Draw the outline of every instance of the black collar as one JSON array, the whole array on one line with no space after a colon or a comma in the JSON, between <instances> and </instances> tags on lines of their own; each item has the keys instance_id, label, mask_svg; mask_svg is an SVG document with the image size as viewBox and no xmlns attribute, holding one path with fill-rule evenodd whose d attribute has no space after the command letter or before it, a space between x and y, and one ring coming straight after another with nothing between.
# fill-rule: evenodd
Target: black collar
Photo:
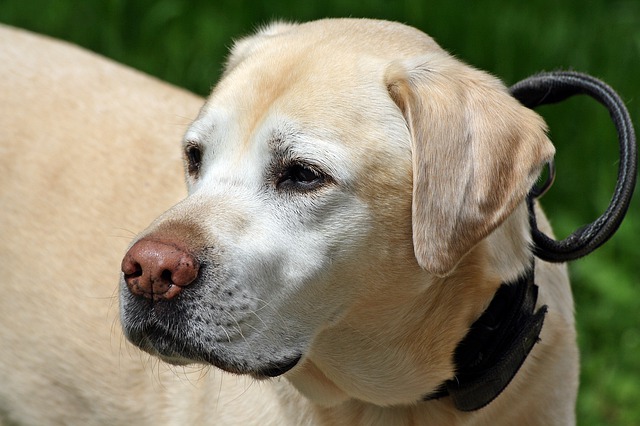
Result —
<instances>
[{"instance_id":1,"label":"black collar","mask_svg":"<svg viewBox=\"0 0 640 426\"><path fill-rule=\"evenodd\" d=\"M450 396L458 410L471 411L484 407L496 398L506 387L517 373L539 337L547 309L546 304L534 312L538 294L538 287L534 283L534 262L522 277L513 282L503 283L496 292L490 304L477 321L473 323L465 338L459 343L455 351L454 358L456 373L454 377L446 381L436 390L422 399L426 401Z\"/></svg>"}]
</instances>

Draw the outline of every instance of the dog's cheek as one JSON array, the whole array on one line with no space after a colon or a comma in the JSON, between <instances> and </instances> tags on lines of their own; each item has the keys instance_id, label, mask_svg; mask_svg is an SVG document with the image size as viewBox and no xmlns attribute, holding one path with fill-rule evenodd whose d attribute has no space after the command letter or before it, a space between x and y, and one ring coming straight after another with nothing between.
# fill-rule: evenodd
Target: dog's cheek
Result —
<instances>
[{"instance_id":1,"label":"dog's cheek","mask_svg":"<svg viewBox=\"0 0 640 426\"><path fill-rule=\"evenodd\" d=\"M353 278L349 274L359 265L355 261L369 233L369 216L366 206L349 194L337 191L309 199L278 200L252 208L255 214L247 214L247 223L240 235L217 237L222 244L223 262L227 263L231 279L238 284L250 299L263 301L257 308L261 321L274 330L281 329L285 335L289 319L296 319L303 334L313 334L315 329L335 315L335 310L348 296Z\"/></svg>"},{"instance_id":2,"label":"dog's cheek","mask_svg":"<svg viewBox=\"0 0 640 426\"><path fill-rule=\"evenodd\" d=\"M367 243L362 247L363 251L358 262L365 263L371 272L378 276L380 282L391 282L397 285L397 279L392 277L404 276L407 272L420 270L414 255L412 229L412 194L410 161L405 158L397 160L395 170L382 171L382 166L369 169L369 175L373 176L360 184L358 189L360 198L366 203L368 212L370 229L367 236Z\"/></svg>"}]
</instances>

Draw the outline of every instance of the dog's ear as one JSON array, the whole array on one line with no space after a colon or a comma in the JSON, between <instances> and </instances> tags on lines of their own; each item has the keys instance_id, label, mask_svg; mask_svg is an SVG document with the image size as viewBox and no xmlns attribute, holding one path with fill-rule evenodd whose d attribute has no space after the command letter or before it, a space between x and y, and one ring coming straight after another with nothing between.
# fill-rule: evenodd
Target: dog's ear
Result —
<instances>
[{"instance_id":1,"label":"dog's ear","mask_svg":"<svg viewBox=\"0 0 640 426\"><path fill-rule=\"evenodd\" d=\"M441 276L451 272L463 256L504 221L530 190L545 163L553 157L554 148L546 136L546 126L538 115L518 103L498 80L485 73L465 65L442 52L396 63L389 66L385 78L388 91L405 118L412 137L413 185L412 219L414 251L419 265L425 270Z\"/></svg>"},{"instance_id":2,"label":"dog's ear","mask_svg":"<svg viewBox=\"0 0 640 426\"><path fill-rule=\"evenodd\" d=\"M298 24L281 21L275 21L267 25L259 28L254 34L235 40L229 54L223 72L223 76L229 72L245 59L255 52L265 40L283 33L297 25Z\"/></svg>"}]
</instances>

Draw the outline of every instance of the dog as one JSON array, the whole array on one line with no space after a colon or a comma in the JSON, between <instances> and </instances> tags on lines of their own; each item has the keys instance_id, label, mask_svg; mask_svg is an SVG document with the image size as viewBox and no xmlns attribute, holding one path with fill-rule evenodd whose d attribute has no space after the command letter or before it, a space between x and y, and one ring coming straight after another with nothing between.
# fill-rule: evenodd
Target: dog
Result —
<instances>
[{"instance_id":1,"label":"dog","mask_svg":"<svg viewBox=\"0 0 640 426\"><path fill-rule=\"evenodd\" d=\"M218 84L185 131L187 117L193 117L203 101L197 97L73 47L3 27L2 94L2 274L0 374L0 412L6 422L22 424L125 424L564 425L574 423L579 364L569 280L565 266L533 259L526 197L554 150L541 117L518 103L497 79L450 56L425 34L403 24L363 19L329 19L300 24L276 22L234 43ZM461 355L470 354L478 323L494 314L501 289L520 288L523 276L536 277L524 292L542 328L528 336L528 350L516 350L513 377L500 366L496 375L465 385ZM121 268L118 292L122 336L117 323L113 285L117 280ZM539 206L534 206L540 228L552 232ZM181 154L188 196L184 197L179 167ZM456 385L469 395L470 405L461 404ZM147 227L127 245L132 230L142 229ZM509 298L500 309L520 306ZM498 353L497 365L513 355ZM172 145L182 138L182 153Z\"/></svg>"}]
</instances>

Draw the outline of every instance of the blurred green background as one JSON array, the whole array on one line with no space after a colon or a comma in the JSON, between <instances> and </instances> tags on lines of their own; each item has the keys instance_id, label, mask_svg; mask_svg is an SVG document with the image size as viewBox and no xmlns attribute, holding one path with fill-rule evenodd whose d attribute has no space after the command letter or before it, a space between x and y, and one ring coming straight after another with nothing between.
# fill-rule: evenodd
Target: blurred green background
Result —
<instances>
[{"instance_id":1,"label":"blurred green background","mask_svg":"<svg viewBox=\"0 0 640 426\"><path fill-rule=\"evenodd\" d=\"M275 19L302 21L333 16L371 17L401 21L422 29L462 60L493 73L509 84L542 70L572 69L589 73L605 80L619 92L627 104L636 125L640 122L640 7L640 1L588 0L505 1L353 0L327 0L320 2L273 0L259 3L245 0L191 1L165 0L46 1L34 0L3 0L0 4L0 21L68 40L205 96L217 79L231 40L250 32L259 25ZM571 264L582 360L581 386L577 410L579 425L640 425L640 245L636 239L640 234L639 200L636 196L626 220L617 235L601 249L588 257ZM605 110L589 99L574 99L559 105L546 107L540 111L549 123L551 136L558 151L556 162L558 173L556 183L543 202L559 236L565 236L574 229L593 220L605 209L613 190L617 169L617 151L614 129Z\"/></svg>"}]
</instances>

